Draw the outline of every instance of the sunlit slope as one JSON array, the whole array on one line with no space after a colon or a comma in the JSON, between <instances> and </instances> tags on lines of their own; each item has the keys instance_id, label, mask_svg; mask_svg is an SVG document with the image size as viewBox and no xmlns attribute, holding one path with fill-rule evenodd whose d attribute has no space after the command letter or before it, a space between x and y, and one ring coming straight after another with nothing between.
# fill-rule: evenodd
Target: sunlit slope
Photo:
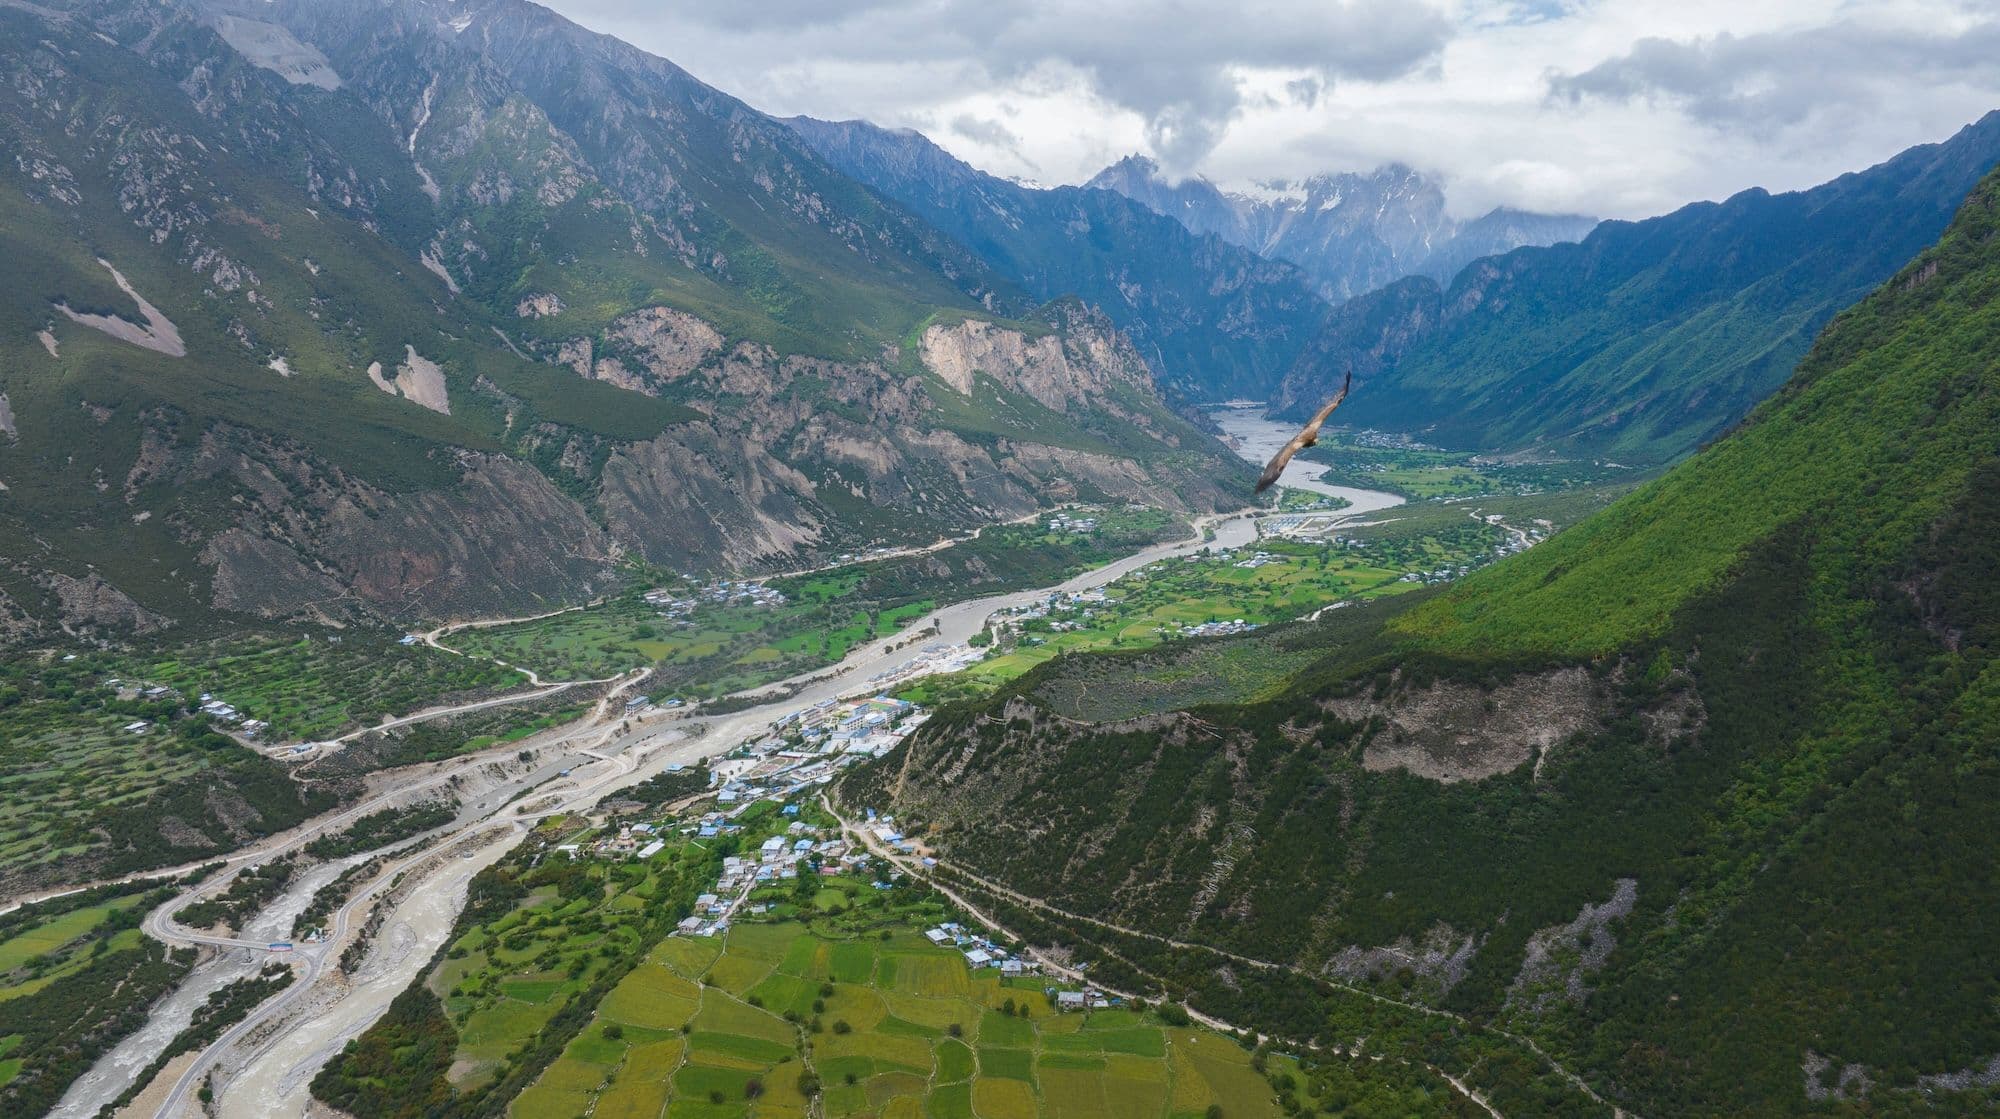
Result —
<instances>
[{"instance_id":1,"label":"sunlit slope","mask_svg":"<svg viewBox=\"0 0 2000 1119\"><path fill-rule=\"evenodd\" d=\"M1968 474L2000 448L2000 307L1993 302L2000 293L2000 177L1982 182L1943 239L1873 295L1831 323L1788 384L1730 436L1637 493L1525 555L1473 578L1394 624L1394 630L1437 648L1466 653L1517 649L1595 655L1661 632L1690 598L1722 582L1752 546L1788 532L1809 536L1817 590L1836 594L1846 582L1882 573L1914 547L1965 489Z\"/></svg>"}]
</instances>

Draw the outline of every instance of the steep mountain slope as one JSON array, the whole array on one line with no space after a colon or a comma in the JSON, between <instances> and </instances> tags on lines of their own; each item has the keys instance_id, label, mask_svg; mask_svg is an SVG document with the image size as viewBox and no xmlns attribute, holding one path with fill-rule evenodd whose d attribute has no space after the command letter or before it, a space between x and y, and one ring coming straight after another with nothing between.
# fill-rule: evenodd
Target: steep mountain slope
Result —
<instances>
[{"instance_id":1,"label":"steep mountain slope","mask_svg":"<svg viewBox=\"0 0 2000 1119\"><path fill-rule=\"evenodd\" d=\"M0 168L0 241L10 261L0 294L0 630L149 629L213 614L412 618L514 609L588 596L628 560L717 569L781 565L874 540L917 539L1072 496L1210 504L1242 473L1225 450L1172 415L1154 394L1141 359L1100 315L1071 303L1033 309L961 248L820 162L786 130L653 61L519 3L258 5L237 12L115 0L80 0L72 6L0 9L0 131L14 157ZM566 66L605 95L597 115L558 98L552 74ZM662 155L651 178L616 154L646 144ZM522 44L559 51L536 70Z\"/></svg>"},{"instance_id":2,"label":"steep mountain slope","mask_svg":"<svg viewBox=\"0 0 2000 1119\"><path fill-rule=\"evenodd\" d=\"M786 122L833 164L908 207L967 246L1003 275L1043 300L1073 294L1104 310L1146 356L1161 384L1190 399L1264 398L1308 341L1325 306L1300 271L1212 237L1198 236L1174 221L1110 191L1073 188L1036 190L990 176L959 161L916 132L888 130L860 121L830 122L795 117Z\"/></svg>"},{"instance_id":3,"label":"steep mountain slope","mask_svg":"<svg viewBox=\"0 0 2000 1119\"><path fill-rule=\"evenodd\" d=\"M1406 276L1420 275L1445 283L1471 260L1525 246L1580 240L1597 224L1596 219L1575 215L1552 215L1500 208L1466 222L1450 217L1442 188L1421 174L1403 165L1387 165L1371 173L1318 174L1298 182L1273 182L1257 195L1226 192L1199 176L1171 183L1152 160L1134 154L1102 170L1085 185L1118 192L1178 221L1197 234L1212 234L1269 258L1298 264L1326 298L1337 302L1372 291Z\"/></svg>"},{"instance_id":4,"label":"steep mountain slope","mask_svg":"<svg viewBox=\"0 0 2000 1119\"><path fill-rule=\"evenodd\" d=\"M1943 143L1916 147L1878 166L1802 192L1774 196L1758 189L1642 222L1605 222L1581 243L1523 249L1472 263L1445 289L1425 278L1409 279L1339 307L1281 386L1276 405L1289 417L1308 415L1346 367L1362 380L1346 416L1350 424L1414 432L1450 446L1483 451L1597 455L1646 464L1668 462L1726 429L1782 382L1822 325L1937 238L1965 193L2000 159L2000 114L1996 112Z\"/></svg>"},{"instance_id":5,"label":"steep mountain slope","mask_svg":"<svg viewBox=\"0 0 2000 1119\"><path fill-rule=\"evenodd\" d=\"M2000 1048L2000 962L1992 927L2000 876L1987 821L2000 796L2000 554L2000 173L1981 183L1942 239L1825 330L1786 386L1727 438L1595 517L1436 596L1346 611L1287 640L1327 651L1284 700L1091 725L1066 715L1060 696L1151 671L1146 657L1058 662L985 707L948 713L843 791L850 803L893 804L906 831L927 821L945 864L1065 909L1190 948L1070 923L1086 954L1110 967L1143 966L1202 1005L1261 1014L1278 1029L1348 1046L1373 1006L1332 987L1301 1004L1298 973L1339 980L1394 1000L1442 1007L1532 1037L1613 1102L1653 1115L1986 1114L1999 1100L1985 1071ZM1299 966L1300 973L1245 968L1245 958Z\"/></svg>"}]
</instances>

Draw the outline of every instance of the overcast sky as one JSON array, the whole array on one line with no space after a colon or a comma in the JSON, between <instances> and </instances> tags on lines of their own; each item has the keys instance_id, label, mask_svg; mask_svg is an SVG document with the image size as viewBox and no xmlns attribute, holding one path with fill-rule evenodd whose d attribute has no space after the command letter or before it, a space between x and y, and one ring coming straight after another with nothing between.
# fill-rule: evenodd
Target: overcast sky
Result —
<instances>
[{"instance_id":1,"label":"overcast sky","mask_svg":"<svg viewBox=\"0 0 2000 1119\"><path fill-rule=\"evenodd\" d=\"M1174 175L1202 174L1228 187L1400 161L1444 177L1454 210L1472 214L1498 204L1636 218L1754 186L1797 189L1879 161L1912 144L1941 139L2000 103L2000 0L1236 0L542 0L575 20L664 56L763 110L916 128L966 161L997 174L1050 184L1078 182L1132 151L1154 156Z\"/></svg>"}]
</instances>

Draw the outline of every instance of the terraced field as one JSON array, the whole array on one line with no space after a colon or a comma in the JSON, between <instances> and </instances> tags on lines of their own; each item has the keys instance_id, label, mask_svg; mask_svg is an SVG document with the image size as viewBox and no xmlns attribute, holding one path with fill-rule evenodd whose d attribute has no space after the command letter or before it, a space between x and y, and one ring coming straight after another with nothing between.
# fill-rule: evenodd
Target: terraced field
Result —
<instances>
[{"instance_id":1,"label":"terraced field","mask_svg":"<svg viewBox=\"0 0 2000 1119\"><path fill-rule=\"evenodd\" d=\"M1122 1009L1063 1014L1052 1008L1044 978L1002 978L997 968L970 969L962 953L927 942L912 919L926 910L877 896L913 893L907 889L877 891L862 878L841 878L832 898L819 897L806 909L777 902L768 922L737 924L714 938L670 937L602 1001L594 1020L511 1108L517 1119L553 1119L587 1114L618 1119L717 1119L740 1116L799 1119L817 1095L824 1116L965 1119L1193 1119L1221 1112L1233 1119L1279 1115L1273 1084L1252 1066L1253 1055L1226 1036L1197 1028L1167 1026L1155 1015Z\"/></svg>"},{"instance_id":2,"label":"terraced field","mask_svg":"<svg viewBox=\"0 0 2000 1119\"><path fill-rule=\"evenodd\" d=\"M0 914L0 1115L41 1115L94 1060L144 1019L134 1011L159 996L186 971L193 955L171 956L156 942L144 939L138 927L142 913L170 895L167 887L102 887Z\"/></svg>"},{"instance_id":3,"label":"terraced field","mask_svg":"<svg viewBox=\"0 0 2000 1119\"><path fill-rule=\"evenodd\" d=\"M656 697L669 693L700 698L725 694L841 660L852 646L895 632L938 606L997 592L1047 585L1160 540L1184 537L1187 525L1164 512L1146 507L1096 506L1070 510L1093 525L1085 532L1050 516L1036 522L998 526L933 553L860 561L815 574L773 578L768 583L785 601L764 606L745 601L700 601L682 617L668 618L634 592L593 607L513 625L468 630L451 635L449 645L465 652L530 667L548 679L596 679L641 667L656 667ZM701 584L668 576L657 585L684 600L701 599Z\"/></svg>"},{"instance_id":4,"label":"terraced field","mask_svg":"<svg viewBox=\"0 0 2000 1119\"><path fill-rule=\"evenodd\" d=\"M936 702L981 692L1005 683L1062 654L1106 650L1138 650L1171 641L1210 623L1242 622L1258 626L1295 619L1336 602L1371 599L1421 588L1422 583L1403 580L1405 575L1487 563L1505 537L1501 531L1458 510L1446 521L1413 535L1350 545L1265 539L1246 549L1152 564L1107 586L1104 600L1051 607L1045 617L1029 619L1001 639L1007 648L953 677L916 683L903 696L919 702Z\"/></svg>"}]
</instances>

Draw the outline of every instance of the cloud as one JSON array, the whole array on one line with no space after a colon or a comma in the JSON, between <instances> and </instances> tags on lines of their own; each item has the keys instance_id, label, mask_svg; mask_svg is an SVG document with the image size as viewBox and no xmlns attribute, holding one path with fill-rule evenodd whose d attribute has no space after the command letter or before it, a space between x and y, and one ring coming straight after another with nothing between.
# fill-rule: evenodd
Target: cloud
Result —
<instances>
[{"instance_id":1,"label":"cloud","mask_svg":"<svg viewBox=\"0 0 2000 1119\"><path fill-rule=\"evenodd\" d=\"M1315 107L1321 95L1325 90L1325 83L1314 77L1286 80L1285 85L1286 92L1293 102L1308 109Z\"/></svg>"},{"instance_id":2,"label":"cloud","mask_svg":"<svg viewBox=\"0 0 2000 1119\"><path fill-rule=\"evenodd\" d=\"M1627 53L1577 73L1552 75L1548 84L1551 98L1574 105L1591 100L1664 103L1679 107L1699 122L1768 139L1819 114L1867 109L1927 87L1947 83L2000 84L2000 22L1984 22L1956 30L1878 26L1845 20L1827 26L1738 36L1726 32L1682 41L1651 37L1637 40Z\"/></svg>"},{"instance_id":3,"label":"cloud","mask_svg":"<svg viewBox=\"0 0 2000 1119\"><path fill-rule=\"evenodd\" d=\"M1443 178L1453 212L1468 216L1498 205L1637 218L1755 186L1796 190L1887 158L1913 144L1940 139L2000 104L1999 0L1425 0L867 0L543 0L579 21L661 55L762 110L915 128L966 161L1000 175L1077 184L1127 153L1153 155L1171 175L1202 174L1227 187L1400 162Z\"/></svg>"},{"instance_id":4,"label":"cloud","mask_svg":"<svg viewBox=\"0 0 2000 1119\"><path fill-rule=\"evenodd\" d=\"M949 123L950 130L976 143L991 147L1019 151L1021 138L999 121L980 117L968 113L955 116Z\"/></svg>"},{"instance_id":5,"label":"cloud","mask_svg":"<svg viewBox=\"0 0 2000 1119\"><path fill-rule=\"evenodd\" d=\"M1227 5L1178 0L1000 0L686 0L657 15L635 0L556 0L555 6L584 23L617 33L649 22L687 43L725 33L743 49L787 67L815 56L820 66L924 67L956 71L955 80L929 90L1039 84L1075 84L1106 105L1139 115L1148 144L1170 165L1191 167L1208 153L1243 107L1239 76L1246 70L1284 68L1321 82L1391 79L1432 61L1452 33L1452 24L1430 0L1245 0ZM701 73L700 57L675 58Z\"/></svg>"}]
</instances>

